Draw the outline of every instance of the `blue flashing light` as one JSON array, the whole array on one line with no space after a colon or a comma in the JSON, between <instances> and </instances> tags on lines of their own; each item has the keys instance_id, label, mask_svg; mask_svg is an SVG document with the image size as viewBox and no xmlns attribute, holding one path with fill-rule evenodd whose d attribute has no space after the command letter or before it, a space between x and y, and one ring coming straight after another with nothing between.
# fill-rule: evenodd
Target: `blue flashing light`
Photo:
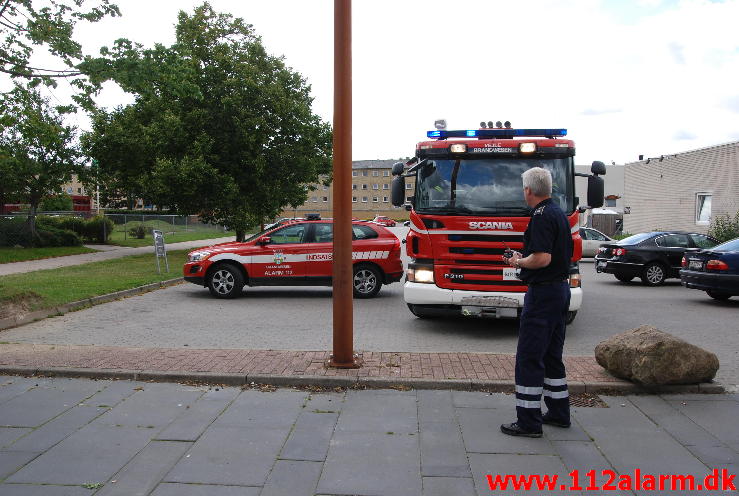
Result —
<instances>
[{"instance_id":1,"label":"blue flashing light","mask_svg":"<svg viewBox=\"0 0 739 496\"><path fill-rule=\"evenodd\" d=\"M526 137L563 137L567 135L567 129L481 129L477 130L436 130L427 132L427 137L439 139L472 137L483 138L503 138Z\"/></svg>"}]
</instances>

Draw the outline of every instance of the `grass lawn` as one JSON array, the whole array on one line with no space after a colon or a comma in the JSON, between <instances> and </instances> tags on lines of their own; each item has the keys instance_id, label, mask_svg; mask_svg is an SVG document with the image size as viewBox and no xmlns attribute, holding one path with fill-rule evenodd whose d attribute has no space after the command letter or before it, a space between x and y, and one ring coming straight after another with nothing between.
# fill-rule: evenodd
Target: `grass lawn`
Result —
<instances>
[{"instance_id":1,"label":"grass lawn","mask_svg":"<svg viewBox=\"0 0 739 496\"><path fill-rule=\"evenodd\" d=\"M34 260L71 255L96 252L97 251L83 246L77 247L56 247L34 248L18 248L4 247L0 248L0 264L13 262Z\"/></svg>"},{"instance_id":2,"label":"grass lawn","mask_svg":"<svg viewBox=\"0 0 739 496\"><path fill-rule=\"evenodd\" d=\"M163 228L165 243L169 244L179 242L187 241L204 240L231 236L235 238L235 231L226 231L228 232L213 230L168 232ZM152 235L148 232L144 239L137 239L130 236L126 235L124 240L124 232L117 230L110 234L108 242L110 244L130 247L153 246ZM115 229L119 229L118 225Z\"/></svg>"},{"instance_id":3,"label":"grass lawn","mask_svg":"<svg viewBox=\"0 0 739 496\"><path fill-rule=\"evenodd\" d=\"M170 273L165 273L162 259L162 274L157 274L156 259L153 254L131 256L110 260L54 269L37 271L0 277L0 310L11 303L20 304L27 303L27 309L31 311L51 307L113 292L128 289L163 280L180 277L188 250L168 252Z\"/></svg>"}]
</instances>

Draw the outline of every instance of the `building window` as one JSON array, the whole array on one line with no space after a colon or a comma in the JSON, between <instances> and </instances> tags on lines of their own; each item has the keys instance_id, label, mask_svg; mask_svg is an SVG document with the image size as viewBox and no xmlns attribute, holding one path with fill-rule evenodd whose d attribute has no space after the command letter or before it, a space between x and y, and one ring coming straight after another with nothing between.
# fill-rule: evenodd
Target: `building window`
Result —
<instances>
[{"instance_id":1,"label":"building window","mask_svg":"<svg viewBox=\"0 0 739 496\"><path fill-rule=\"evenodd\" d=\"M413 185L410 183L406 183L405 188L407 190L411 190Z\"/></svg>"},{"instance_id":2,"label":"building window","mask_svg":"<svg viewBox=\"0 0 739 496\"><path fill-rule=\"evenodd\" d=\"M388 197L384 196L383 198L383 202L386 203L388 203Z\"/></svg>"},{"instance_id":3,"label":"building window","mask_svg":"<svg viewBox=\"0 0 739 496\"><path fill-rule=\"evenodd\" d=\"M312 202L317 202L318 200L316 196L312 197Z\"/></svg>"},{"instance_id":4,"label":"building window","mask_svg":"<svg viewBox=\"0 0 739 496\"><path fill-rule=\"evenodd\" d=\"M413 200L413 196L410 196L406 197L406 202L411 203Z\"/></svg>"},{"instance_id":5,"label":"building window","mask_svg":"<svg viewBox=\"0 0 739 496\"><path fill-rule=\"evenodd\" d=\"M328 190L328 186L327 185L323 185L323 189L324 191Z\"/></svg>"},{"instance_id":6,"label":"building window","mask_svg":"<svg viewBox=\"0 0 739 496\"><path fill-rule=\"evenodd\" d=\"M710 221L711 211L712 197L712 193L696 193L696 216L695 218L696 224L704 225L708 225Z\"/></svg>"},{"instance_id":7,"label":"building window","mask_svg":"<svg viewBox=\"0 0 739 496\"><path fill-rule=\"evenodd\" d=\"M379 202L379 197L375 196L374 196L372 201L376 203L377 202Z\"/></svg>"},{"instance_id":8,"label":"building window","mask_svg":"<svg viewBox=\"0 0 739 496\"><path fill-rule=\"evenodd\" d=\"M363 198L362 196L362 202L366 203L368 201L368 197L364 196Z\"/></svg>"},{"instance_id":9,"label":"building window","mask_svg":"<svg viewBox=\"0 0 739 496\"><path fill-rule=\"evenodd\" d=\"M328 197L324 196L325 197L322 197L323 202L328 202Z\"/></svg>"},{"instance_id":10,"label":"building window","mask_svg":"<svg viewBox=\"0 0 739 496\"><path fill-rule=\"evenodd\" d=\"M372 176L375 177L379 176L379 171L375 170L372 172Z\"/></svg>"},{"instance_id":11,"label":"building window","mask_svg":"<svg viewBox=\"0 0 739 496\"><path fill-rule=\"evenodd\" d=\"M389 184L385 183L384 185L383 183L383 188L381 189L385 190L388 190L389 188Z\"/></svg>"},{"instance_id":12,"label":"building window","mask_svg":"<svg viewBox=\"0 0 739 496\"><path fill-rule=\"evenodd\" d=\"M368 185L366 184L362 184L362 189L364 190L368 189Z\"/></svg>"},{"instance_id":13,"label":"building window","mask_svg":"<svg viewBox=\"0 0 739 496\"><path fill-rule=\"evenodd\" d=\"M358 171L354 170L356 171L352 171L352 175L353 177L357 177L358 175Z\"/></svg>"},{"instance_id":14,"label":"building window","mask_svg":"<svg viewBox=\"0 0 739 496\"><path fill-rule=\"evenodd\" d=\"M362 171L362 176L366 177L367 175L368 177L368 172L369 171L366 170Z\"/></svg>"},{"instance_id":15,"label":"building window","mask_svg":"<svg viewBox=\"0 0 739 496\"><path fill-rule=\"evenodd\" d=\"M357 189L357 185L356 184L352 184L352 190L356 190Z\"/></svg>"},{"instance_id":16,"label":"building window","mask_svg":"<svg viewBox=\"0 0 739 496\"><path fill-rule=\"evenodd\" d=\"M612 199L606 198L605 201L605 206L608 207L616 207L616 199Z\"/></svg>"},{"instance_id":17,"label":"building window","mask_svg":"<svg viewBox=\"0 0 739 496\"><path fill-rule=\"evenodd\" d=\"M372 189L375 190L379 190L379 184L373 184L373 185Z\"/></svg>"},{"instance_id":18,"label":"building window","mask_svg":"<svg viewBox=\"0 0 739 496\"><path fill-rule=\"evenodd\" d=\"M357 197L352 197L352 202L357 202Z\"/></svg>"},{"instance_id":19,"label":"building window","mask_svg":"<svg viewBox=\"0 0 739 496\"><path fill-rule=\"evenodd\" d=\"M390 171L388 170L384 170L383 172L383 176L385 177L389 177L390 175Z\"/></svg>"}]
</instances>

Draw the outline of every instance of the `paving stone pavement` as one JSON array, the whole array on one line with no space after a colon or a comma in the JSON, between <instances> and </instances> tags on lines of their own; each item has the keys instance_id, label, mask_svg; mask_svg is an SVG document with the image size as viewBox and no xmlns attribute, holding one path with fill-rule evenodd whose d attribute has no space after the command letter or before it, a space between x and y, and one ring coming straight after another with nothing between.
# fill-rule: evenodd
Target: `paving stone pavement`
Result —
<instances>
[{"instance_id":1,"label":"paving stone pavement","mask_svg":"<svg viewBox=\"0 0 739 496\"><path fill-rule=\"evenodd\" d=\"M594 470L596 485L606 484L611 470L617 483L638 469L643 474L691 474L699 484L713 469L736 475L739 464L739 394L701 395L602 396L607 408L573 407L573 425L569 430L545 426L542 439L511 438L500 433L499 424L514 419L514 397L499 393L441 390L380 390L340 389L323 391L280 388L247 388L83 379L0 376L0 494L4 496L150 495L155 496L302 496L344 495L379 496L519 494L712 494L705 491L589 491L587 471ZM490 491L488 477L507 474L558 475L554 491L526 490ZM578 470L581 490L570 490L572 472Z\"/></svg>"}]
</instances>

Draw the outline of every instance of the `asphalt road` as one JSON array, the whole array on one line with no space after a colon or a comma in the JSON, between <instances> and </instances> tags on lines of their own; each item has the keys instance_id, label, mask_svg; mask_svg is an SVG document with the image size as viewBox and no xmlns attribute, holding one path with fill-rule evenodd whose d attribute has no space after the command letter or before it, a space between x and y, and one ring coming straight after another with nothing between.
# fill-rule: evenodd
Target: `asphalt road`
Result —
<instances>
[{"instance_id":1,"label":"asphalt road","mask_svg":"<svg viewBox=\"0 0 739 496\"><path fill-rule=\"evenodd\" d=\"M247 288L243 297L233 300L218 300L211 297L207 289L187 283L166 289L102 305L1 332L0 341L57 344L100 345L139 347L169 347L313 350L332 349L332 304L330 288ZM647 323L717 353L722 364L717 378L727 384L739 384L739 297L723 302L712 300L705 293L681 287L678 280L670 280L662 287L646 287L637 282L620 283L611 275L595 273L592 261L587 260L581 266L584 294L583 307L568 331L565 353L576 355L591 355L596 344L612 335ZM419 320L408 311L402 297L402 282L383 287L377 299L354 301L354 349L370 351L465 352L515 353L517 333L517 321L472 319Z\"/></svg>"}]
</instances>

